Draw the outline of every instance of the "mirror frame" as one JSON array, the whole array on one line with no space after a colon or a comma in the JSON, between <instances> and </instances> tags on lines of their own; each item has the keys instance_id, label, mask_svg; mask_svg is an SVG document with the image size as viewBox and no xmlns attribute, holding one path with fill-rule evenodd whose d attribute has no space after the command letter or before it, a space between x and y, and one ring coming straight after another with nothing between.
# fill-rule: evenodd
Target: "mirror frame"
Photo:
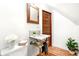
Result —
<instances>
[{"instance_id":1,"label":"mirror frame","mask_svg":"<svg viewBox=\"0 0 79 59\"><path fill-rule=\"evenodd\" d=\"M27 3L27 23L30 23L39 24L39 8L36 6L32 5L29 3ZM34 15L32 16L30 15L32 10L31 9L32 7L34 11L35 10L37 13L36 15L35 13L36 17L34 18L38 18L34 20L32 17L34 16ZM32 11L33 15L35 12L33 13ZM31 10L31 11L30 12L30 10Z\"/></svg>"}]
</instances>

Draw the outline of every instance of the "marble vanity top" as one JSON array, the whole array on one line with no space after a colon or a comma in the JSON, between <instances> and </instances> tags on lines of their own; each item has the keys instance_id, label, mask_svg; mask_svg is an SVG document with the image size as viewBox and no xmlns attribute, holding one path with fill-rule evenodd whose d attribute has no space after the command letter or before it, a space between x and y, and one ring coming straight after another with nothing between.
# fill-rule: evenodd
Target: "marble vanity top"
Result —
<instances>
[{"instance_id":1,"label":"marble vanity top","mask_svg":"<svg viewBox=\"0 0 79 59\"><path fill-rule=\"evenodd\" d=\"M30 38L33 38L38 40L42 40L47 38L51 36L50 35L40 34L41 35L36 35L32 36L31 34Z\"/></svg>"}]
</instances>

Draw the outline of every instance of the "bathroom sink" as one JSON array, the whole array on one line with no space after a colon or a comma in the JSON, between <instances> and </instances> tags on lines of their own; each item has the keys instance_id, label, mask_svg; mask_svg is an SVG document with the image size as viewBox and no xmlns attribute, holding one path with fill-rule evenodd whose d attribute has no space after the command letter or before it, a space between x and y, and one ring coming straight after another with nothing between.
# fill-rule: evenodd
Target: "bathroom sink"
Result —
<instances>
[{"instance_id":1,"label":"bathroom sink","mask_svg":"<svg viewBox=\"0 0 79 59\"><path fill-rule=\"evenodd\" d=\"M43 40L51 36L49 35L41 34L39 35L33 35L35 36L31 35L30 38L31 38L39 40Z\"/></svg>"}]
</instances>

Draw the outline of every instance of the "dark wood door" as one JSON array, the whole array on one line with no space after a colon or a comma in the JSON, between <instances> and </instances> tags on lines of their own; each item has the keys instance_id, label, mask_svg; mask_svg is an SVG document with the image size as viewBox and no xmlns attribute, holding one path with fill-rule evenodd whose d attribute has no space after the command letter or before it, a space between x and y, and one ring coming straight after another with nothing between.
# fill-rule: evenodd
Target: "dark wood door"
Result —
<instances>
[{"instance_id":1,"label":"dark wood door","mask_svg":"<svg viewBox=\"0 0 79 59\"><path fill-rule=\"evenodd\" d=\"M50 37L48 39L48 46L52 46L52 30L51 17L51 13L43 10L42 13L42 33L45 34L50 35Z\"/></svg>"}]
</instances>

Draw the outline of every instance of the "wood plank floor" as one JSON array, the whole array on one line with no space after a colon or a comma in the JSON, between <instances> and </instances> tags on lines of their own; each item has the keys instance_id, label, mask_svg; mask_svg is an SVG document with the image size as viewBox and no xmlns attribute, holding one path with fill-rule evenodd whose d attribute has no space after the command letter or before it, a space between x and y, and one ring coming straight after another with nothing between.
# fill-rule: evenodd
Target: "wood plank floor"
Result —
<instances>
[{"instance_id":1,"label":"wood plank floor","mask_svg":"<svg viewBox=\"0 0 79 59\"><path fill-rule=\"evenodd\" d=\"M69 51L59 48L55 47L49 47L48 50L48 54L46 55L43 53L38 54L37 56L71 56L71 53L70 55Z\"/></svg>"}]
</instances>

